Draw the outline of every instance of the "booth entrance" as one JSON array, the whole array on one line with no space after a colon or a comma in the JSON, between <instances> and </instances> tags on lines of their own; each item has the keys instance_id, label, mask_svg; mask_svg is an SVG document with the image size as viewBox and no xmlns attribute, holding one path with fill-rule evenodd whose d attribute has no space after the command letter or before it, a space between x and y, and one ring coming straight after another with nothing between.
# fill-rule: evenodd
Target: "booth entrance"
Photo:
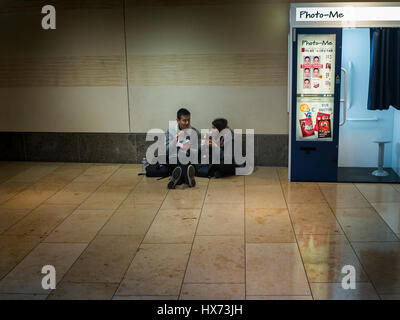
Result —
<instances>
[{"instance_id":1,"label":"booth entrance","mask_svg":"<svg viewBox=\"0 0 400 320\"><path fill-rule=\"evenodd\" d=\"M363 182L381 182L396 183L400 182L400 111L391 106L386 110L368 110L368 105L370 69L375 67L371 62L371 46L374 42L371 32L381 32L376 27L391 28L400 35L400 3L331 3L317 4L291 4L290 15L288 93L288 109L290 117L289 152L289 181ZM396 68L391 69L389 65L388 72L396 72Z\"/></svg>"}]
</instances>

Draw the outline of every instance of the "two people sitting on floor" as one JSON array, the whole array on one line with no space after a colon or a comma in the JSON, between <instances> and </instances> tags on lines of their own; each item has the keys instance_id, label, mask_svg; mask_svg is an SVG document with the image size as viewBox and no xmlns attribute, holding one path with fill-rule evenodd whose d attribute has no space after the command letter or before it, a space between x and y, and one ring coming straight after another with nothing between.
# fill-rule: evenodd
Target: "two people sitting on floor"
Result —
<instances>
[{"instance_id":1,"label":"two people sitting on floor","mask_svg":"<svg viewBox=\"0 0 400 320\"><path fill-rule=\"evenodd\" d=\"M191 126L191 114L186 108L180 108L177 113L176 125L169 128L166 133L166 148L168 168L171 173L171 177L167 187L172 190L178 185L184 183L191 187L195 187L195 176L219 178L235 174L235 166L233 158L233 132L228 126L228 121L223 118L215 119L212 123L211 136L206 136L202 141L200 133L197 129ZM188 161L184 164L178 156L179 152L184 152ZM208 161L200 158L204 154L208 154ZM219 163L214 163L215 157L219 158ZM230 159L224 159L227 153ZM192 142L196 140L197 144Z\"/></svg>"}]
</instances>

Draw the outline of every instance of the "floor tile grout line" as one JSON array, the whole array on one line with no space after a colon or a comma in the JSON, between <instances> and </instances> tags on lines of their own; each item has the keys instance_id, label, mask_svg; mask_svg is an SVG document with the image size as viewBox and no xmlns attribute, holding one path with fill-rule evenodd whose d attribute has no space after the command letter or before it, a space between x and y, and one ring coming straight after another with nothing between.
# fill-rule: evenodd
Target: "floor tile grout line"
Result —
<instances>
[{"instance_id":1,"label":"floor tile grout line","mask_svg":"<svg viewBox=\"0 0 400 320\"><path fill-rule=\"evenodd\" d=\"M400 242L400 235L394 231L381 215L378 210L374 207L373 203L378 203L376 204L383 203L400 203L400 202L393 202L389 201L381 202L372 202L368 200L362 191L358 188L356 184L354 182L354 186L362 196L370 205L374 210L380 218L385 224L392 232L398 239ZM398 190L391 185L391 186L395 191L399 191ZM399 193L400 195L400 192Z\"/></svg>"},{"instance_id":2,"label":"floor tile grout line","mask_svg":"<svg viewBox=\"0 0 400 320\"><path fill-rule=\"evenodd\" d=\"M35 210L39 208L39 207L43 205L54 206L65 206L69 205L71 206L75 206L75 207L71 212L70 214L69 214L57 224L55 228L51 229L51 231L43 235L46 237L39 242L42 243L52 231L53 231L71 215L76 211L78 210L82 210L84 209L79 209L80 205L85 201L100 188L103 184L104 183L114 175L118 169L118 168L105 180L91 193L88 196L88 197L79 204L70 204L60 203L54 204L50 203L46 203L49 199L66 188L68 185L72 183L88 170L91 166L90 167L84 170L77 176L68 183L62 188L51 195L34 208L26 215L23 218L27 217L29 215ZM4 231L4 233L10 229L15 225L18 223L14 223L12 226L8 227L6 231ZM18 221L19 223L22 219ZM99 210L103 210L105 209L101 209Z\"/></svg>"},{"instance_id":3,"label":"floor tile grout line","mask_svg":"<svg viewBox=\"0 0 400 320\"><path fill-rule=\"evenodd\" d=\"M71 265L65 272L61 279L56 284L60 284L71 269L87 249L94 239L95 239L102 228L100 228L98 232L96 234L91 241L87 242L85 242L86 246L81 253L75 260ZM109 180L111 179L121 166L120 163L117 168L109 175L107 179L106 179L89 195L87 199L92 195L105 183ZM47 235L40 243L48 243L43 241L59 226L70 216L78 209L80 205L76 205L78 206L54 228ZM118 208L115 208L109 218L104 223L105 225L114 214ZM76 179L86 172L91 166L85 170L77 177L74 180ZM51 290L48 295L46 299L47 300L50 296L54 290ZM139 183L138 181L137 184Z\"/></svg>"},{"instance_id":4,"label":"floor tile grout line","mask_svg":"<svg viewBox=\"0 0 400 320\"><path fill-rule=\"evenodd\" d=\"M67 205L76 206L74 210L71 213L75 212L79 208L80 204L76 204L68 203L70 204L62 203L56 203L58 204L52 203L46 203L46 201L47 201L55 195L63 190L70 184L85 172L87 171L85 170L82 172L72 180L69 182L62 188L51 195L46 199L43 201L38 205L32 209L24 216L16 222L3 231L0 235L2 235L18 223L24 218L31 214L31 213L42 205L57 206L63 206ZM83 200L84 202L87 198ZM64 218L62 222L65 220ZM29 209L30 208L26 209L29 210ZM25 209L20 209L23 210Z\"/></svg>"},{"instance_id":5,"label":"floor tile grout line","mask_svg":"<svg viewBox=\"0 0 400 320\"><path fill-rule=\"evenodd\" d=\"M192 253L193 248L195 239L196 239L198 227L200 223L201 216L203 212L204 208L204 204L205 204L211 179L209 177L208 180L205 192L204 191L204 196L201 209L199 215L195 230L194 232L192 241L188 257L186 264L184 273L182 279L179 292L178 295L178 300L181 300L181 297L184 283L187 271Z\"/></svg>"},{"instance_id":6,"label":"floor tile grout line","mask_svg":"<svg viewBox=\"0 0 400 320\"><path fill-rule=\"evenodd\" d=\"M400 241L400 237L390 226L385 220L379 212L374 206L373 203L400 203L398 202L370 202L361 191L357 186L355 183L354 186L362 196L370 205L371 207L375 212L381 220L398 239L398 241ZM393 189L397 191L394 187Z\"/></svg>"},{"instance_id":7,"label":"floor tile grout line","mask_svg":"<svg viewBox=\"0 0 400 320\"><path fill-rule=\"evenodd\" d=\"M107 219L103 225L98 231L91 241L89 241L84 249L71 265L65 272L62 278L58 281L57 280L57 284L61 284L63 280L72 268L74 266L90 245L97 236L107 222L108 222L118 209L124 200L122 200L121 204L115 209L113 211L109 218ZM104 180L102 184L100 184L98 188L89 195L90 196L96 192L101 186L109 180L111 179L121 166L120 163L118 166L106 180ZM48 295L46 299L47 300L50 296L54 290L51 290ZM142 179L138 179L140 180L138 181L133 189L135 189L137 185ZM64 222L67 217L61 222L61 223L57 225L57 227L63 222ZM79 204L76 209L73 212L79 209ZM44 239L40 242L42 243L45 239ZM127 196L128 198L129 194L129 192ZM56 230L54 228L52 231Z\"/></svg>"},{"instance_id":8,"label":"floor tile grout line","mask_svg":"<svg viewBox=\"0 0 400 320\"><path fill-rule=\"evenodd\" d=\"M48 233L43 235L43 239L42 239L26 254L21 258L21 260L12 267L9 272L8 272L0 278L0 282L8 276L17 266L43 242L52 231L53 231L68 217L76 210L78 206L73 210L72 210L70 214L69 214L58 224ZM22 218L25 218L47 201L48 199L58 192L58 191L49 196L46 200L45 200L41 202L35 207L26 215ZM2 235L6 235L4 233L17 224L15 223L4 231L3 231ZM86 171L85 169L81 174L74 178L71 182L76 179ZM51 174L55 169L53 171L46 175L40 178L39 180ZM30 235L28 234L27 236L41 237L42 236L34 235ZM62 165L58 166L54 167L56 168L61 167ZM23 220L21 218L17 223Z\"/></svg>"},{"instance_id":9,"label":"floor tile grout line","mask_svg":"<svg viewBox=\"0 0 400 320\"><path fill-rule=\"evenodd\" d=\"M46 177L51 174L58 168L62 166L63 165L58 165L60 166L55 166L55 167L52 171L48 173L36 180L33 181L25 181L27 182L31 183L25 187L11 197L5 201L1 202L0 205L2 205L9 201L10 201L16 197L18 195L29 188L40 182L40 180ZM28 168L27 169L20 172L17 175L31 168L33 168L36 166L32 166ZM11 176L10 179L9 179L2 183L9 182L12 178ZM22 181L20 182L26 182L24 181ZM56 192L58 192L57 190Z\"/></svg>"},{"instance_id":10,"label":"floor tile grout line","mask_svg":"<svg viewBox=\"0 0 400 320\"><path fill-rule=\"evenodd\" d=\"M282 181L280 179L280 184L284 200L286 204L286 208L291 225L292 229L296 242L297 249L301 260L304 272L306 276L307 282L309 288L310 294L313 300L315 300L314 297L314 295L311 288L310 280L308 275L300 248L300 246L298 242L298 238L295 230L293 221L291 216L290 213L289 207L284 190L282 185ZM288 183L290 183L289 180Z\"/></svg>"},{"instance_id":11,"label":"floor tile grout line","mask_svg":"<svg viewBox=\"0 0 400 320\"><path fill-rule=\"evenodd\" d=\"M327 202L328 206L329 207L331 212L339 226L342 231L344 236L349 244L353 252L357 258L358 262L359 262L362 269L365 273L369 281L373 287L375 291L380 300L380 297L374 283L373 282L362 262L360 258L357 254L357 253L348 237L340 222L334 213L334 210L329 203L325 195L322 191L322 190L319 185L319 189L322 194L324 198ZM358 189L354 183L352 183L357 189ZM367 199L368 203L370 202Z\"/></svg>"},{"instance_id":12,"label":"floor tile grout line","mask_svg":"<svg viewBox=\"0 0 400 320\"><path fill-rule=\"evenodd\" d=\"M157 216L164 202L168 195L170 190L168 189L155 214L146 231L142 237L141 241L138 245L136 250L133 255L125 271L122 276L116 289L111 299L112 300L116 294L116 293L121 286L121 285L124 280L129 269L132 264L134 259L136 256L138 251L142 245L144 240L146 236ZM132 191L133 192L139 184L139 182ZM143 175L141 181L145 180Z\"/></svg>"}]
</instances>

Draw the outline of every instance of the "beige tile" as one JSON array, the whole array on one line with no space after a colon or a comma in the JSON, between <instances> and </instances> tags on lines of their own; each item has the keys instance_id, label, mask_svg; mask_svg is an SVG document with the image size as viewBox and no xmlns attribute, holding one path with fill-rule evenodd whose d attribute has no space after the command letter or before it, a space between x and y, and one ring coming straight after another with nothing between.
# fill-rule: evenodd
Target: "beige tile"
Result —
<instances>
[{"instance_id":1,"label":"beige tile","mask_svg":"<svg viewBox=\"0 0 400 320\"><path fill-rule=\"evenodd\" d=\"M48 234L59 224L68 216L75 210L76 206L72 205L50 205L44 204L34 210L13 226L6 231L5 234L24 235L22 234L31 235L35 235L44 236Z\"/></svg>"},{"instance_id":2,"label":"beige tile","mask_svg":"<svg viewBox=\"0 0 400 320\"><path fill-rule=\"evenodd\" d=\"M2 278L9 272L40 242L41 238L37 236L22 236L8 235L0 236L0 279Z\"/></svg>"},{"instance_id":3,"label":"beige tile","mask_svg":"<svg viewBox=\"0 0 400 320\"><path fill-rule=\"evenodd\" d=\"M31 182L21 181L8 181L1 184L0 185L0 203L2 203L10 199L25 189L30 185L31 185Z\"/></svg>"},{"instance_id":4,"label":"beige tile","mask_svg":"<svg viewBox=\"0 0 400 320\"><path fill-rule=\"evenodd\" d=\"M250 175L245 176L245 184L248 185L273 185L280 186L280 181L278 173L277 168L273 167L256 167L252 174Z\"/></svg>"},{"instance_id":5,"label":"beige tile","mask_svg":"<svg viewBox=\"0 0 400 320\"><path fill-rule=\"evenodd\" d=\"M400 294L396 294L392 295L380 295L381 299L384 300L400 300Z\"/></svg>"},{"instance_id":6,"label":"beige tile","mask_svg":"<svg viewBox=\"0 0 400 320\"><path fill-rule=\"evenodd\" d=\"M379 297L371 283L356 283L356 289L343 289L341 283L311 283L311 287L314 299L315 300L379 300Z\"/></svg>"},{"instance_id":7,"label":"beige tile","mask_svg":"<svg viewBox=\"0 0 400 320\"><path fill-rule=\"evenodd\" d=\"M245 284L189 284L185 283L182 288L180 300L245 300Z\"/></svg>"},{"instance_id":8,"label":"beige tile","mask_svg":"<svg viewBox=\"0 0 400 320\"><path fill-rule=\"evenodd\" d=\"M400 202L400 192L395 189L392 185L388 184L370 184L367 183L363 184L356 184L356 186L369 202L373 203L374 202Z\"/></svg>"},{"instance_id":9,"label":"beige tile","mask_svg":"<svg viewBox=\"0 0 400 320\"><path fill-rule=\"evenodd\" d=\"M245 183L245 176L237 175L233 175L235 176L229 176L221 178L202 178L196 177L196 184L198 182L197 181L201 181L200 183L212 185L222 185L237 186L241 185L242 187Z\"/></svg>"},{"instance_id":10,"label":"beige tile","mask_svg":"<svg viewBox=\"0 0 400 320\"><path fill-rule=\"evenodd\" d=\"M90 242L95 237L97 233L113 213L113 210L78 210L75 211L60 224L56 229L51 232L44 242L58 242L69 243Z\"/></svg>"},{"instance_id":11,"label":"beige tile","mask_svg":"<svg viewBox=\"0 0 400 320\"><path fill-rule=\"evenodd\" d=\"M141 241L141 236L113 235L114 236L104 235L98 235L89 245L83 254L79 258L65 277L64 281L73 282L83 282L88 283L92 282L113 283L119 283L128 267Z\"/></svg>"},{"instance_id":12,"label":"beige tile","mask_svg":"<svg viewBox=\"0 0 400 320\"><path fill-rule=\"evenodd\" d=\"M133 295L137 296L148 295L170 295L177 296L180 290L191 246L188 244L142 244L127 272L116 294L119 295Z\"/></svg>"},{"instance_id":13,"label":"beige tile","mask_svg":"<svg viewBox=\"0 0 400 320\"><path fill-rule=\"evenodd\" d=\"M73 181L76 182L97 182L102 183L108 179L120 166L119 164L114 164L110 165L104 164L96 164L92 166L91 166L78 177Z\"/></svg>"},{"instance_id":14,"label":"beige tile","mask_svg":"<svg viewBox=\"0 0 400 320\"><path fill-rule=\"evenodd\" d=\"M58 165L45 165L39 164L34 166L33 166L21 172L8 180L9 181L11 181L16 182L16 181L20 182L24 181L25 182L35 182L44 177L52 172L57 169Z\"/></svg>"},{"instance_id":15,"label":"beige tile","mask_svg":"<svg viewBox=\"0 0 400 320\"><path fill-rule=\"evenodd\" d=\"M185 278L185 283L244 283L244 240L242 236L196 236L193 246Z\"/></svg>"},{"instance_id":16,"label":"beige tile","mask_svg":"<svg viewBox=\"0 0 400 320\"><path fill-rule=\"evenodd\" d=\"M72 168L78 168L87 170L90 167L94 165L93 163L89 163L71 162L64 162L66 163L61 163L63 167Z\"/></svg>"},{"instance_id":17,"label":"beige tile","mask_svg":"<svg viewBox=\"0 0 400 320\"><path fill-rule=\"evenodd\" d=\"M344 276L345 275L341 272L344 265L353 265L356 272L356 281L363 282L369 281L359 261L350 244L347 240L344 235L301 235L297 237L300 250L306 270L308 278L310 282L341 282Z\"/></svg>"},{"instance_id":18,"label":"beige tile","mask_svg":"<svg viewBox=\"0 0 400 320\"><path fill-rule=\"evenodd\" d=\"M18 209L33 209L49 198L64 187L65 185L61 183L42 183L38 182L30 186L7 201L1 204L2 207Z\"/></svg>"},{"instance_id":19,"label":"beige tile","mask_svg":"<svg viewBox=\"0 0 400 320\"><path fill-rule=\"evenodd\" d=\"M110 186L131 188L133 187L140 182L143 178L144 177L137 174L141 172L141 168L133 167L134 168L125 167L121 168L121 166L111 177L105 184L106 186Z\"/></svg>"},{"instance_id":20,"label":"beige tile","mask_svg":"<svg viewBox=\"0 0 400 320\"><path fill-rule=\"evenodd\" d=\"M142 165L140 164L129 163L127 164L121 164L120 168L125 169L136 169L140 171L142 170Z\"/></svg>"},{"instance_id":21,"label":"beige tile","mask_svg":"<svg viewBox=\"0 0 400 320\"><path fill-rule=\"evenodd\" d=\"M57 285L56 289L49 295L48 300L111 300L114 294L118 287L118 283L74 283L63 281Z\"/></svg>"},{"instance_id":22,"label":"beige tile","mask_svg":"<svg viewBox=\"0 0 400 320\"><path fill-rule=\"evenodd\" d=\"M295 242L295 237L287 209L246 209L246 243L258 242L262 243L269 242Z\"/></svg>"},{"instance_id":23,"label":"beige tile","mask_svg":"<svg viewBox=\"0 0 400 320\"><path fill-rule=\"evenodd\" d=\"M31 166L26 164L25 162L21 162L20 165L13 165L15 164L8 165L1 161L0 166L0 182L2 183L14 177L31 167Z\"/></svg>"},{"instance_id":24,"label":"beige tile","mask_svg":"<svg viewBox=\"0 0 400 320\"><path fill-rule=\"evenodd\" d=\"M277 170L279 177L280 180L286 182L288 182L288 168L286 167L278 167Z\"/></svg>"},{"instance_id":25,"label":"beige tile","mask_svg":"<svg viewBox=\"0 0 400 320\"><path fill-rule=\"evenodd\" d=\"M400 242L355 242L353 244L354 248L364 267L379 294L400 294Z\"/></svg>"},{"instance_id":26,"label":"beige tile","mask_svg":"<svg viewBox=\"0 0 400 320\"><path fill-rule=\"evenodd\" d=\"M170 190L167 195L162 205L161 209L200 209L202 208L206 192L206 186L197 186L193 188L190 188Z\"/></svg>"},{"instance_id":27,"label":"beige tile","mask_svg":"<svg viewBox=\"0 0 400 320\"><path fill-rule=\"evenodd\" d=\"M46 294L50 292L42 288L42 279L45 275L41 273L43 266L48 265L54 266L56 271L56 281L59 282L67 271L85 248L86 244L60 244L41 243L4 278L0 282L0 292L7 293L29 293Z\"/></svg>"},{"instance_id":28,"label":"beige tile","mask_svg":"<svg viewBox=\"0 0 400 320\"><path fill-rule=\"evenodd\" d=\"M150 296L151 295L143 296L125 295L115 295L112 300L178 300L178 296L170 296L166 295Z\"/></svg>"},{"instance_id":29,"label":"beige tile","mask_svg":"<svg viewBox=\"0 0 400 320\"><path fill-rule=\"evenodd\" d=\"M0 206L0 234L2 233L29 213L31 209L13 209L1 208Z\"/></svg>"},{"instance_id":30,"label":"beige tile","mask_svg":"<svg viewBox=\"0 0 400 320\"><path fill-rule=\"evenodd\" d=\"M347 184L320 184L320 188L325 197L332 208L367 208L371 206L369 203L359 191L354 184L345 183Z\"/></svg>"},{"instance_id":31,"label":"beige tile","mask_svg":"<svg viewBox=\"0 0 400 320\"><path fill-rule=\"evenodd\" d=\"M125 200L129 193L135 186L128 187L130 188L125 187L111 186L101 186L100 188L81 204L79 208L82 209L115 209L121 204L123 200Z\"/></svg>"},{"instance_id":32,"label":"beige tile","mask_svg":"<svg viewBox=\"0 0 400 320\"><path fill-rule=\"evenodd\" d=\"M400 192L400 184L392 184L393 188L394 188L398 191Z\"/></svg>"},{"instance_id":33,"label":"beige tile","mask_svg":"<svg viewBox=\"0 0 400 320\"><path fill-rule=\"evenodd\" d=\"M279 296L261 296L247 295L246 301L247 300L313 300L313 297L310 295L292 295L287 296L283 295Z\"/></svg>"},{"instance_id":34,"label":"beige tile","mask_svg":"<svg viewBox=\"0 0 400 320\"><path fill-rule=\"evenodd\" d=\"M301 183L291 182L289 183L283 183L282 185L285 197L288 204L312 204L327 203L318 185L314 183Z\"/></svg>"},{"instance_id":35,"label":"beige tile","mask_svg":"<svg viewBox=\"0 0 400 320\"><path fill-rule=\"evenodd\" d=\"M67 184L71 182L86 170L84 168L65 166L64 165L59 167L54 170L49 174L40 179L39 182L44 183L61 183L66 185Z\"/></svg>"},{"instance_id":36,"label":"beige tile","mask_svg":"<svg viewBox=\"0 0 400 320\"><path fill-rule=\"evenodd\" d=\"M2 294L0 292L0 300L44 300L46 299L48 295L46 294L11 294L6 293Z\"/></svg>"},{"instance_id":37,"label":"beige tile","mask_svg":"<svg viewBox=\"0 0 400 320\"><path fill-rule=\"evenodd\" d=\"M378 213L395 233L400 233L400 203L391 202L382 202L380 203L372 203L373 207L377 210Z\"/></svg>"},{"instance_id":38,"label":"beige tile","mask_svg":"<svg viewBox=\"0 0 400 320\"><path fill-rule=\"evenodd\" d=\"M213 203L206 203L203 208L202 211L197 232L197 235L244 235L244 209L243 204L229 203L219 203L221 204Z\"/></svg>"},{"instance_id":39,"label":"beige tile","mask_svg":"<svg viewBox=\"0 0 400 320\"><path fill-rule=\"evenodd\" d=\"M123 207L119 208L111 218L105 225L99 234L106 235L138 235L143 237L150 226L154 218L158 211L159 207L158 205L138 204L136 206L128 207Z\"/></svg>"},{"instance_id":40,"label":"beige tile","mask_svg":"<svg viewBox=\"0 0 400 320\"><path fill-rule=\"evenodd\" d=\"M226 177L223 179L213 179L219 183L223 180L225 180L222 182L227 182L233 184L244 184L244 181L242 176L229 176L231 177ZM207 186L209 183L211 179L210 178L200 177L195 177L196 185L201 186Z\"/></svg>"},{"instance_id":41,"label":"beige tile","mask_svg":"<svg viewBox=\"0 0 400 320\"><path fill-rule=\"evenodd\" d=\"M45 203L54 204L72 204L79 205L85 200L100 186L100 182L77 182L73 181L64 188L58 192L48 199Z\"/></svg>"},{"instance_id":42,"label":"beige tile","mask_svg":"<svg viewBox=\"0 0 400 320\"><path fill-rule=\"evenodd\" d=\"M155 219L147 233L143 243L187 243L192 244L200 213L200 209L188 209L170 210L167 209L159 211Z\"/></svg>"},{"instance_id":43,"label":"beige tile","mask_svg":"<svg viewBox=\"0 0 400 320\"><path fill-rule=\"evenodd\" d=\"M307 279L298 249L296 243L264 244L258 244L252 243L246 245L246 295L310 295Z\"/></svg>"},{"instance_id":44,"label":"beige tile","mask_svg":"<svg viewBox=\"0 0 400 320\"><path fill-rule=\"evenodd\" d=\"M285 200L283 194L281 186L257 185L245 185L245 205L246 209L248 208L252 209L257 208L280 208L285 209L287 208Z\"/></svg>"},{"instance_id":45,"label":"beige tile","mask_svg":"<svg viewBox=\"0 0 400 320\"><path fill-rule=\"evenodd\" d=\"M336 209L335 214L343 229L350 241L396 241L397 237L380 217L373 208L360 208L354 209Z\"/></svg>"},{"instance_id":46,"label":"beige tile","mask_svg":"<svg viewBox=\"0 0 400 320\"><path fill-rule=\"evenodd\" d=\"M157 204L161 205L162 202L167 194L168 190L165 184L166 182L162 185L154 183L155 184L148 183L144 183L140 182L124 201L122 205L123 207L132 206L139 204Z\"/></svg>"},{"instance_id":47,"label":"beige tile","mask_svg":"<svg viewBox=\"0 0 400 320\"><path fill-rule=\"evenodd\" d=\"M214 203L218 204L219 203L225 203L243 205L244 201L244 185L240 185L218 184L210 184L207 191L205 203L209 204Z\"/></svg>"},{"instance_id":48,"label":"beige tile","mask_svg":"<svg viewBox=\"0 0 400 320\"><path fill-rule=\"evenodd\" d=\"M297 234L322 234L320 235L329 234L342 234L341 228L334 215L329 207L326 203L322 203L318 204L289 204L289 213L292 220L296 235Z\"/></svg>"}]
</instances>

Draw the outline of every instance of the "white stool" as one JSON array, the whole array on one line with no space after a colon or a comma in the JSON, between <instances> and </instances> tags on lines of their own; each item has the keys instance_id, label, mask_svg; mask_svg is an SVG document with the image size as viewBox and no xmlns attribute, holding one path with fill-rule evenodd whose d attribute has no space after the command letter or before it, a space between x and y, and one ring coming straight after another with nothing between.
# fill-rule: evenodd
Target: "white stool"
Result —
<instances>
[{"instance_id":1,"label":"white stool","mask_svg":"<svg viewBox=\"0 0 400 320\"><path fill-rule=\"evenodd\" d=\"M372 141L379 144L378 165L378 169L372 172L372 175L376 176L380 176L380 177L384 176L388 176L389 174L387 171L383 170L384 158L384 147L385 143L391 143L391 141L385 140Z\"/></svg>"}]
</instances>

